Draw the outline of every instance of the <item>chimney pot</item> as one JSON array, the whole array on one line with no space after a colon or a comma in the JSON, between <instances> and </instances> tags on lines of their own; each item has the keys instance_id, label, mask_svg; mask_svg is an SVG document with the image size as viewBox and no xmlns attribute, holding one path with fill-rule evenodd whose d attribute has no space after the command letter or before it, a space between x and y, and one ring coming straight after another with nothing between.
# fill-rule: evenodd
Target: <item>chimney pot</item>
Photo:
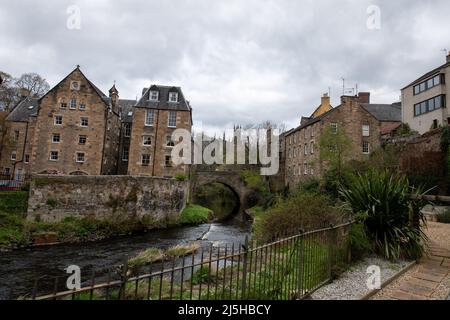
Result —
<instances>
[{"instance_id":1,"label":"chimney pot","mask_svg":"<svg viewBox=\"0 0 450 320\"><path fill-rule=\"evenodd\" d=\"M358 99L360 103L370 103L370 92L360 92L358 96Z\"/></svg>"}]
</instances>

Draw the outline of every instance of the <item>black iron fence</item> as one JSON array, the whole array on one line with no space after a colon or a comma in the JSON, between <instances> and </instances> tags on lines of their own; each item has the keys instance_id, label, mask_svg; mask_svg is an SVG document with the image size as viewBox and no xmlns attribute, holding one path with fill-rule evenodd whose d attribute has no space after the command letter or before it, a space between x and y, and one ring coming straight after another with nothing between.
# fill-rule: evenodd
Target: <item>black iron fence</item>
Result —
<instances>
[{"instance_id":1,"label":"black iron fence","mask_svg":"<svg viewBox=\"0 0 450 320\"><path fill-rule=\"evenodd\" d=\"M14 175L8 174L0 174L0 191L15 191L20 190L26 186L31 180L31 175L27 174Z\"/></svg>"},{"instance_id":2,"label":"black iron fence","mask_svg":"<svg viewBox=\"0 0 450 320\"><path fill-rule=\"evenodd\" d=\"M74 283L74 278L70 279L66 276L52 279L41 278L35 281L33 292L21 298L37 300L67 299L78 300L114 300L119 299L148 300L288 300L304 298L331 280L337 272L344 269L350 261L350 248L348 234L353 222L309 232L300 232L280 235L267 244L258 246L247 239L244 244L233 244L222 247L207 246L199 249L196 253L145 266L131 266L126 263L122 266L94 271L87 276L81 277L81 289L67 290L67 282ZM44 285L51 293L43 294L40 289Z\"/></svg>"}]
</instances>

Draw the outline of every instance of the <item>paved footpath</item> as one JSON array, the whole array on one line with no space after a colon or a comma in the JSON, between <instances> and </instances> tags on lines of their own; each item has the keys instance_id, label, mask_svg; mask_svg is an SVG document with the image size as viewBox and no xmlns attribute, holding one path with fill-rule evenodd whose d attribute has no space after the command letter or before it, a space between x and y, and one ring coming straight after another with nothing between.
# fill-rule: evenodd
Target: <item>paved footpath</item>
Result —
<instances>
[{"instance_id":1,"label":"paved footpath","mask_svg":"<svg viewBox=\"0 0 450 320\"><path fill-rule=\"evenodd\" d=\"M426 232L430 239L429 246L425 256L418 262L418 264L398 279L377 293L372 299L377 300L434 300L449 299L450 289L450 243L447 242L450 235L450 225L429 222Z\"/></svg>"}]
</instances>

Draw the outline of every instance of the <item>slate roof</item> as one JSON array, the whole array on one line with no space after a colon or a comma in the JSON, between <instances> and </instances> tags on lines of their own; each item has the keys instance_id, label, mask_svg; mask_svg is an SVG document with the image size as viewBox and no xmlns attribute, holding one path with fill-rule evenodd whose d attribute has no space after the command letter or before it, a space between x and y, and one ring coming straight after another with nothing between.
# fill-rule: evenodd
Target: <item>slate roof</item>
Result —
<instances>
[{"instance_id":1,"label":"slate roof","mask_svg":"<svg viewBox=\"0 0 450 320\"><path fill-rule=\"evenodd\" d=\"M29 118L29 117L33 116L37 114L38 106L38 104L39 98L27 97L18 103L15 108L11 111L6 119L7 121L18 122L27 122Z\"/></svg>"},{"instance_id":2,"label":"slate roof","mask_svg":"<svg viewBox=\"0 0 450 320\"><path fill-rule=\"evenodd\" d=\"M136 106L141 107L152 109L157 109L179 111L192 111L188 101L186 100L180 87L175 87L156 85L154 85L149 88L146 88L144 94L138 102ZM159 91L159 101L149 101L150 91L157 90ZM169 92L178 92L178 103L169 102Z\"/></svg>"},{"instance_id":3,"label":"slate roof","mask_svg":"<svg viewBox=\"0 0 450 320\"><path fill-rule=\"evenodd\" d=\"M122 111L122 121L127 122L132 122L132 113L134 110L134 106L136 105L137 101L135 100L123 99L119 99L119 106L121 107ZM131 116L130 114L131 112Z\"/></svg>"},{"instance_id":4,"label":"slate roof","mask_svg":"<svg viewBox=\"0 0 450 320\"><path fill-rule=\"evenodd\" d=\"M401 122L401 106L398 102L393 104L361 104L362 107L379 121L385 122L389 121L390 122Z\"/></svg>"}]
</instances>

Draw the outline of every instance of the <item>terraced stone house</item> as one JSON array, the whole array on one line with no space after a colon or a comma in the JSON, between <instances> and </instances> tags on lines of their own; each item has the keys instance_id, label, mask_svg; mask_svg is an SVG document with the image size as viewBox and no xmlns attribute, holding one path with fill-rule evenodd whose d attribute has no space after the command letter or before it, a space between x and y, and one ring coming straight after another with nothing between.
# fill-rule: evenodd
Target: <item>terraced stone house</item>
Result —
<instances>
[{"instance_id":1,"label":"terraced stone house","mask_svg":"<svg viewBox=\"0 0 450 320\"><path fill-rule=\"evenodd\" d=\"M381 145L383 136L388 135L401 126L401 107L399 103L389 104L370 104L370 93L362 92L357 96L342 96L340 105L334 108L330 105L329 96L322 97L322 103L310 117L302 117L300 126L287 132L284 138L286 157L285 185L291 187L295 187L301 182L313 178L321 178L329 166L327 162L321 158L320 140L327 127L336 134L341 129L351 141L351 150L349 160L363 160Z\"/></svg>"},{"instance_id":2,"label":"terraced stone house","mask_svg":"<svg viewBox=\"0 0 450 320\"><path fill-rule=\"evenodd\" d=\"M192 122L192 111L180 87L155 86L145 89L140 100L119 99L119 92L114 84L107 96L83 74L79 66L75 69L41 98L25 98L6 116L1 127L0 169L2 173L19 178L27 173L70 175L137 175L171 177L180 172L188 173L188 166L173 167L170 154L175 142L170 140L172 132L178 128L183 128L191 132Z\"/></svg>"}]
</instances>

